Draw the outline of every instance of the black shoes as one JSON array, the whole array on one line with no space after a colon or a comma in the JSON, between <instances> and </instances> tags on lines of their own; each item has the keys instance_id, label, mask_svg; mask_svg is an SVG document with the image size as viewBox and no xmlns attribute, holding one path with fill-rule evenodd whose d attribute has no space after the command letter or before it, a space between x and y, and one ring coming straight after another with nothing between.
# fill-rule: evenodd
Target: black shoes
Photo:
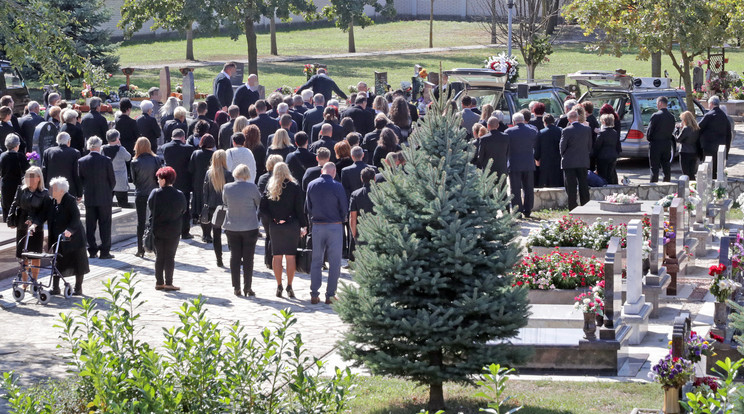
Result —
<instances>
[{"instance_id":1,"label":"black shoes","mask_svg":"<svg viewBox=\"0 0 744 414\"><path fill-rule=\"evenodd\" d=\"M113 259L116 257L114 256L109 253L107 254L101 254L100 259L104 260Z\"/></svg>"},{"instance_id":2,"label":"black shoes","mask_svg":"<svg viewBox=\"0 0 744 414\"><path fill-rule=\"evenodd\" d=\"M60 295L61 293L61 291L59 287L55 287L57 288L53 288L50 292L51 295Z\"/></svg>"},{"instance_id":3,"label":"black shoes","mask_svg":"<svg viewBox=\"0 0 744 414\"><path fill-rule=\"evenodd\" d=\"M288 295L289 298L295 298L295 295L293 289L291 285L288 285L286 289L286 291Z\"/></svg>"},{"instance_id":4,"label":"black shoes","mask_svg":"<svg viewBox=\"0 0 744 414\"><path fill-rule=\"evenodd\" d=\"M242 296L242 293L240 289L234 289L234 292L235 296L239 296L238 297Z\"/></svg>"},{"instance_id":5,"label":"black shoes","mask_svg":"<svg viewBox=\"0 0 744 414\"><path fill-rule=\"evenodd\" d=\"M255 292L251 289L246 289L244 292L246 296L253 297L255 297Z\"/></svg>"},{"instance_id":6,"label":"black shoes","mask_svg":"<svg viewBox=\"0 0 744 414\"><path fill-rule=\"evenodd\" d=\"M216 260L217 266L221 268L225 266L224 265L221 257L218 257Z\"/></svg>"},{"instance_id":7,"label":"black shoes","mask_svg":"<svg viewBox=\"0 0 744 414\"><path fill-rule=\"evenodd\" d=\"M193 239L193 235L189 234L185 234L180 237L185 240L192 239Z\"/></svg>"},{"instance_id":8,"label":"black shoes","mask_svg":"<svg viewBox=\"0 0 744 414\"><path fill-rule=\"evenodd\" d=\"M144 258L145 253L146 252L143 251L135 253L135 256L140 258Z\"/></svg>"},{"instance_id":9,"label":"black shoes","mask_svg":"<svg viewBox=\"0 0 744 414\"><path fill-rule=\"evenodd\" d=\"M276 292L276 297L282 298L283 286L281 284L279 285L278 286Z\"/></svg>"}]
</instances>

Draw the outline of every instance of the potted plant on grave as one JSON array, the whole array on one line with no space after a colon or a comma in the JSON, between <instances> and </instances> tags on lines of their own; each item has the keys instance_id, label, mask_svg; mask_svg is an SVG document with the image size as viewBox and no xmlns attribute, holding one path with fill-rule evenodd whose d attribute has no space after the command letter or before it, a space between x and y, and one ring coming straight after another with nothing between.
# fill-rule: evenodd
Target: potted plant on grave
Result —
<instances>
[{"instance_id":1,"label":"potted plant on grave","mask_svg":"<svg viewBox=\"0 0 744 414\"><path fill-rule=\"evenodd\" d=\"M689 360L694 366L692 375L694 379L698 377L704 377L706 369L706 362L705 358L713 355L714 344L718 338L724 339L717 335L710 334L710 338L706 338L698 334L694 331L691 331L690 336L687 340L687 355L685 355L685 359Z\"/></svg>"},{"instance_id":2,"label":"potted plant on grave","mask_svg":"<svg viewBox=\"0 0 744 414\"><path fill-rule=\"evenodd\" d=\"M603 317L604 303L598 292L594 289L591 290L593 291L580 294L575 299L574 308L581 311L583 313L584 321L583 330L585 335L584 338L590 341L596 340L597 317Z\"/></svg>"},{"instance_id":3,"label":"potted plant on grave","mask_svg":"<svg viewBox=\"0 0 744 414\"><path fill-rule=\"evenodd\" d=\"M513 273L515 277L514 286L525 286L529 287L528 297L532 303L549 304L571 304L577 293L583 293L587 292L600 281L604 278L604 265L601 260L594 257L589 258L583 257L575 252L566 252L554 251L545 255L534 254L525 256L521 261L514 266Z\"/></svg>"},{"instance_id":4,"label":"potted plant on grave","mask_svg":"<svg viewBox=\"0 0 744 414\"><path fill-rule=\"evenodd\" d=\"M629 212L640 212L641 208L641 204L638 199L637 195L630 193L632 194L613 193L613 194L606 196L604 201L600 201L600 210L614 212L626 213Z\"/></svg>"},{"instance_id":5,"label":"potted plant on grave","mask_svg":"<svg viewBox=\"0 0 744 414\"><path fill-rule=\"evenodd\" d=\"M679 397L681 388L688 380L692 372L692 363L688 360L677 357L673 357L670 352L656 364L652 368L652 375L656 383L661 384L664 391L664 403L663 410L665 414L676 414L680 413Z\"/></svg>"},{"instance_id":6,"label":"potted plant on grave","mask_svg":"<svg viewBox=\"0 0 744 414\"><path fill-rule=\"evenodd\" d=\"M709 275L714 278L710 288L710 293L716 298L714 314L714 321L717 327L721 328L725 326L728 315L728 306L726 302L738 288L742 288L742 285L730 278L725 264L714 265L709 268ZM740 262L737 256L737 268L740 268Z\"/></svg>"}]
</instances>

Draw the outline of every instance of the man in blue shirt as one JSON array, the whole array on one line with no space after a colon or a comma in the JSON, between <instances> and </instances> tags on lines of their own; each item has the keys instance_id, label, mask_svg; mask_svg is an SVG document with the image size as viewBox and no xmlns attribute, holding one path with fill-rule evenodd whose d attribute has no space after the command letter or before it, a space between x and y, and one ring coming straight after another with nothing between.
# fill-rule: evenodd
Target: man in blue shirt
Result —
<instances>
[{"instance_id":1,"label":"man in blue shirt","mask_svg":"<svg viewBox=\"0 0 744 414\"><path fill-rule=\"evenodd\" d=\"M312 222L313 252L311 271L311 303L316 304L320 303L319 292L322 282L322 267L325 256L328 260L328 280L326 290L326 304L332 304L334 299L340 274L343 242L343 225L348 214L348 203L344 188L339 182L335 181L336 167L334 163L328 162L322 167L321 176L310 183L307 189L306 206Z\"/></svg>"}]
</instances>

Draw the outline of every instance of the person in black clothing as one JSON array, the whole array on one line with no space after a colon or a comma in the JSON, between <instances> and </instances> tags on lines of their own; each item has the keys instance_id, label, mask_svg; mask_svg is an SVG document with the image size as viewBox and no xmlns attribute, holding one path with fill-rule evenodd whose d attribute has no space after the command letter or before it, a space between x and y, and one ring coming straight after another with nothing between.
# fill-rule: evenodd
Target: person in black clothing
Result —
<instances>
[{"instance_id":1,"label":"person in black clothing","mask_svg":"<svg viewBox=\"0 0 744 414\"><path fill-rule=\"evenodd\" d=\"M576 99L567 99L564 103L564 114L560 115L559 119L556 125L562 129L566 128L570 123L567 115L578 103Z\"/></svg>"},{"instance_id":2,"label":"person in black clothing","mask_svg":"<svg viewBox=\"0 0 744 414\"><path fill-rule=\"evenodd\" d=\"M317 74L312 76L309 80L298 89L296 93L300 93L306 89L311 89L316 93L322 94L326 102L330 100L332 96L332 92L336 92L338 96L345 100L349 98L348 97L327 74L327 69L321 68L317 70Z\"/></svg>"},{"instance_id":3,"label":"person in black clothing","mask_svg":"<svg viewBox=\"0 0 744 414\"><path fill-rule=\"evenodd\" d=\"M194 134L194 129L198 122L203 120L209 124L208 132L214 137L219 135L219 128L217 124L212 119L208 118L207 114L209 108L207 103L203 101L196 103L197 118L188 124L187 136L190 136Z\"/></svg>"},{"instance_id":4,"label":"person in black clothing","mask_svg":"<svg viewBox=\"0 0 744 414\"><path fill-rule=\"evenodd\" d=\"M323 121L324 117L325 99L322 94L315 94L313 97L314 108L307 110L303 115L302 130L308 134L308 136L312 138L312 128L317 124ZM312 143L312 139L310 142Z\"/></svg>"},{"instance_id":5,"label":"person in black clothing","mask_svg":"<svg viewBox=\"0 0 744 414\"><path fill-rule=\"evenodd\" d=\"M10 134L16 134L16 131L11 122L13 114L11 108L7 106L2 106L0 109L0 150L6 151L6 147L3 145L7 136Z\"/></svg>"},{"instance_id":6,"label":"person in black clothing","mask_svg":"<svg viewBox=\"0 0 744 414\"><path fill-rule=\"evenodd\" d=\"M294 136L296 132L292 132L292 127L294 127L294 123L291 116L288 114L284 114L279 117L279 121L280 129L286 130L291 145L295 146ZM269 135L268 140L269 145L271 146L273 142L276 132Z\"/></svg>"},{"instance_id":7,"label":"person in black clothing","mask_svg":"<svg viewBox=\"0 0 744 414\"><path fill-rule=\"evenodd\" d=\"M129 116L131 114L132 104L128 98L125 98L120 101L120 108L121 114L117 120L114 127L118 132L119 130L121 146L131 154L134 152L134 147L136 140L141 136L136 121Z\"/></svg>"},{"instance_id":8,"label":"person in black clothing","mask_svg":"<svg viewBox=\"0 0 744 414\"><path fill-rule=\"evenodd\" d=\"M158 111L159 119L159 124L162 130L164 130L166 122L174 119L174 115L175 111L179 106L179 100L175 97L170 96Z\"/></svg>"},{"instance_id":9,"label":"person in black clothing","mask_svg":"<svg viewBox=\"0 0 744 414\"><path fill-rule=\"evenodd\" d=\"M28 147L32 147L34 133L37 126L45 120L39 115L40 109L38 102L32 101L27 104L28 114L19 119L19 125L23 139L27 143Z\"/></svg>"},{"instance_id":10,"label":"person in black clothing","mask_svg":"<svg viewBox=\"0 0 744 414\"><path fill-rule=\"evenodd\" d=\"M217 140L217 147L226 151L227 150L232 147L231 137L234 132L234 127L236 120L240 115L239 107L235 105L231 105L228 109L228 113L230 120L220 126L219 133Z\"/></svg>"},{"instance_id":11,"label":"person in black clothing","mask_svg":"<svg viewBox=\"0 0 744 414\"><path fill-rule=\"evenodd\" d=\"M592 101L585 101L580 104L584 109L586 116L586 122L592 131L592 144L596 143L597 136L600 128L600 124L597 119L594 115L594 107ZM592 154L590 160L590 171L598 170L596 162L595 154Z\"/></svg>"},{"instance_id":12,"label":"person in black clothing","mask_svg":"<svg viewBox=\"0 0 744 414\"><path fill-rule=\"evenodd\" d=\"M190 239L194 237L190 233L190 226L191 216L188 207L192 189L192 179L188 168L191 156L195 149L194 147L185 143L185 132L182 130L175 130L171 141L163 146L163 155L165 164L173 169L176 174L173 185L178 190L182 193L186 200L186 208L184 212L181 233L182 239Z\"/></svg>"},{"instance_id":13,"label":"person in black clothing","mask_svg":"<svg viewBox=\"0 0 744 414\"><path fill-rule=\"evenodd\" d=\"M319 139L320 131L323 125L328 124L332 126L332 133L331 135L334 141L339 141L345 137L345 128L339 124L338 113L337 109L332 106L327 106L323 112L323 121L313 126L311 130L310 137L311 144L313 144ZM353 121L349 123L353 124Z\"/></svg>"},{"instance_id":14,"label":"person in black clothing","mask_svg":"<svg viewBox=\"0 0 744 414\"><path fill-rule=\"evenodd\" d=\"M153 104L151 101L146 100L141 103L140 107L142 111L142 115L136 119L137 126L141 136L148 138L150 142L150 146L153 152L157 151L158 141L162 134L161 128L156 118L152 116Z\"/></svg>"},{"instance_id":15,"label":"person in black clothing","mask_svg":"<svg viewBox=\"0 0 744 414\"><path fill-rule=\"evenodd\" d=\"M5 145L7 150L0 155L0 198L2 202L3 223L7 221L8 212L13 201L18 188L21 185L24 174L29 167L29 163L25 155L18 152L20 141L20 137L16 134L12 133L5 137Z\"/></svg>"},{"instance_id":16,"label":"person in black clothing","mask_svg":"<svg viewBox=\"0 0 744 414\"><path fill-rule=\"evenodd\" d=\"M239 107L239 111L241 116L249 117L249 110L250 106L255 104L260 98L258 79L257 75L253 74L250 74L247 79L247 83L240 86L235 92L232 104Z\"/></svg>"},{"instance_id":17,"label":"person in black clothing","mask_svg":"<svg viewBox=\"0 0 744 414\"><path fill-rule=\"evenodd\" d=\"M696 176L699 154L702 149L699 139L699 133L700 129L693 114L689 111L685 111L680 115L682 128L675 131L675 141L681 144L680 155L680 163L683 174L688 176L690 180L695 180Z\"/></svg>"},{"instance_id":18,"label":"person in black clothing","mask_svg":"<svg viewBox=\"0 0 744 414\"><path fill-rule=\"evenodd\" d=\"M321 176L322 166L329 162L331 157L331 151L324 147L318 149L316 156L317 166L307 168L303 176L302 181L302 188L306 193L309 183Z\"/></svg>"},{"instance_id":19,"label":"person in black clothing","mask_svg":"<svg viewBox=\"0 0 744 414\"><path fill-rule=\"evenodd\" d=\"M215 149L215 139L209 134L205 134L200 141L200 148L193 152L190 159L188 167L189 174L192 178L192 213L199 214L204 206L203 189L203 184L205 180L206 173L210 165ZM212 243L212 238L208 232L203 232L201 240L205 243Z\"/></svg>"},{"instance_id":20,"label":"person in black clothing","mask_svg":"<svg viewBox=\"0 0 744 414\"><path fill-rule=\"evenodd\" d=\"M342 169L353 165L354 163L351 157L351 147L346 140L337 142L334 146L334 152L336 156L337 161L335 162L338 173L335 178L339 183L341 180L341 173Z\"/></svg>"},{"instance_id":21,"label":"person in black clothing","mask_svg":"<svg viewBox=\"0 0 744 414\"><path fill-rule=\"evenodd\" d=\"M362 171L370 167L363 161L364 151L360 146L356 146L351 149L351 158L353 161L353 165L345 167L341 171L341 182L347 194L347 197L350 198L352 193L363 186L361 175Z\"/></svg>"},{"instance_id":22,"label":"person in black clothing","mask_svg":"<svg viewBox=\"0 0 744 414\"><path fill-rule=\"evenodd\" d=\"M371 132L365 135L362 141L361 145L365 152L364 161L368 164L373 164L373 155L378 143L382 129L386 127L389 121L384 114L381 113L376 115L374 122L375 129Z\"/></svg>"},{"instance_id":23,"label":"person in black clothing","mask_svg":"<svg viewBox=\"0 0 744 414\"><path fill-rule=\"evenodd\" d=\"M153 235L156 258L155 264L156 290L176 291L181 289L173 284L173 276L175 265L175 256L179 242L179 233L184 215L188 214L187 201L183 193L177 189L173 185L177 178L177 172L171 167L162 167L156 173L159 187L153 190L148 199L149 220Z\"/></svg>"},{"instance_id":24,"label":"person in black clothing","mask_svg":"<svg viewBox=\"0 0 744 414\"><path fill-rule=\"evenodd\" d=\"M288 131L284 129L278 129L273 136L273 140L270 146L267 150L266 155L268 157L274 154L280 155L283 162L289 154L295 151L295 147L291 143Z\"/></svg>"},{"instance_id":25,"label":"person in black clothing","mask_svg":"<svg viewBox=\"0 0 744 414\"><path fill-rule=\"evenodd\" d=\"M90 112L83 117L81 123L84 139L87 141L91 136L96 136L102 139L105 137L108 130L108 122L104 116L99 113L99 109L101 104L101 99L97 97L93 97L90 102Z\"/></svg>"},{"instance_id":26,"label":"person in black clothing","mask_svg":"<svg viewBox=\"0 0 744 414\"><path fill-rule=\"evenodd\" d=\"M731 127L726 114L720 107L720 98L716 95L709 97L708 102L710 110L704 115L699 124L700 129L699 136L700 144L703 150L704 156L711 156L713 161L712 175L715 180L717 178L718 166L717 168L718 161L717 152L720 145L726 145L727 155L730 147Z\"/></svg>"},{"instance_id":27,"label":"person in black clothing","mask_svg":"<svg viewBox=\"0 0 744 414\"><path fill-rule=\"evenodd\" d=\"M374 114L366 110L367 106L367 98L363 95L359 95L356 99L355 104L345 111L342 116L351 118L353 120L356 131L363 135L371 132L374 128Z\"/></svg>"},{"instance_id":28,"label":"person in black clothing","mask_svg":"<svg viewBox=\"0 0 744 414\"><path fill-rule=\"evenodd\" d=\"M373 204L370 198L371 187L371 183L374 179L376 175L376 170L371 167L365 167L360 174L360 181L363 185L355 191L351 193L350 197L349 218L349 225L351 237L350 250L349 255L351 260L353 260L353 252L357 243L359 243L358 220L362 213L369 214L373 214Z\"/></svg>"},{"instance_id":29,"label":"person in black clothing","mask_svg":"<svg viewBox=\"0 0 744 414\"><path fill-rule=\"evenodd\" d=\"M200 141L202 136L209 133L209 124L204 120L198 120L195 124L193 129L193 133L189 136L186 142L187 144L192 146L195 148L200 148Z\"/></svg>"},{"instance_id":30,"label":"person in black clothing","mask_svg":"<svg viewBox=\"0 0 744 414\"><path fill-rule=\"evenodd\" d=\"M209 215L210 221L216 209L220 205L224 204L222 197L222 191L225 185L234 181L233 176L227 168L226 153L224 150L216 150L212 156L211 165L207 171L202 188L204 203L209 209ZM211 229L214 250L218 267L224 267L222 256L222 230L221 226L209 224L202 224L202 230L203 234L209 234Z\"/></svg>"},{"instance_id":31,"label":"person in black clothing","mask_svg":"<svg viewBox=\"0 0 744 414\"><path fill-rule=\"evenodd\" d=\"M605 114L600 117L602 128L593 146L593 153L596 160L597 174L610 184L618 184L618 180L616 170L616 162L622 150L619 136L614 128L614 116L610 114Z\"/></svg>"},{"instance_id":32,"label":"person in black clothing","mask_svg":"<svg viewBox=\"0 0 744 414\"><path fill-rule=\"evenodd\" d=\"M5 95L0 98L0 107L7 106L11 111L10 123L14 129L15 133L22 139L23 138L19 123L18 118L15 113L15 103L11 95ZM24 147L22 144L21 148L23 149Z\"/></svg>"},{"instance_id":33,"label":"person in black clothing","mask_svg":"<svg viewBox=\"0 0 744 414\"><path fill-rule=\"evenodd\" d=\"M542 119L545 126L538 134L534 157L539 163L540 170L540 174L538 182L538 187L563 187L563 175L561 171L561 160L560 149L561 129L555 126L555 118L550 114L545 114Z\"/></svg>"},{"instance_id":34,"label":"person in black clothing","mask_svg":"<svg viewBox=\"0 0 744 414\"><path fill-rule=\"evenodd\" d=\"M90 137L87 143L89 154L78 160L78 174L81 180L83 189L86 214L86 232L90 257L95 258L99 252L101 259L111 259L115 257L110 254L111 241L112 197L116 181L112 161L107 157L101 154L102 140L97 137ZM97 245L95 234L97 226L100 233L101 244Z\"/></svg>"},{"instance_id":35,"label":"person in black clothing","mask_svg":"<svg viewBox=\"0 0 744 414\"><path fill-rule=\"evenodd\" d=\"M664 175L663 182L670 182L671 178L671 165L672 147L674 144L675 117L667 110L668 99L663 96L657 97L657 107L658 111L651 116L647 130L646 135L649 142L649 161L651 169L651 178L650 182L658 182L659 176L659 169L662 168Z\"/></svg>"},{"instance_id":36,"label":"person in black clothing","mask_svg":"<svg viewBox=\"0 0 744 414\"><path fill-rule=\"evenodd\" d=\"M48 211L51 201L48 191L44 188L44 179L40 168L35 165L25 171L23 187L18 189L15 198L17 205L17 215L18 225L16 231L16 258L23 260L25 265L29 264L29 260L22 257L24 251L41 253L43 249L44 230L43 225L47 219ZM32 275L34 279L38 278L40 259L32 259L30 264L36 268L32 268ZM25 272L21 275L23 281L28 280L28 276Z\"/></svg>"},{"instance_id":37,"label":"person in black clothing","mask_svg":"<svg viewBox=\"0 0 744 414\"><path fill-rule=\"evenodd\" d=\"M301 183L306 170L316 165L316 161L315 157L308 149L308 135L303 131L299 131L295 136L295 141L297 145L297 149L293 152L287 155L286 161L292 174L296 181Z\"/></svg>"},{"instance_id":38,"label":"person in black clothing","mask_svg":"<svg viewBox=\"0 0 744 414\"><path fill-rule=\"evenodd\" d=\"M52 194L53 203L49 209L48 223L49 235L47 244L49 251L53 251L59 235L63 235L67 240L60 241L56 267L64 277L75 275L74 295L79 296L83 295L82 287L84 275L90 272L88 258L86 254L86 234L81 220L76 198L67 192L70 185L64 177L55 177L50 180L50 190ZM59 276L54 276L53 281L52 295L57 295L61 293L59 285Z\"/></svg>"},{"instance_id":39,"label":"person in black clothing","mask_svg":"<svg viewBox=\"0 0 744 414\"><path fill-rule=\"evenodd\" d=\"M255 182L257 183L259 177L266 173L265 163L266 165L266 149L261 142L261 136L260 131L256 125L247 125L242 131L245 138L244 147L250 150L254 157L256 169L256 173Z\"/></svg>"},{"instance_id":40,"label":"person in black clothing","mask_svg":"<svg viewBox=\"0 0 744 414\"><path fill-rule=\"evenodd\" d=\"M302 126L302 121L304 113L309 109L305 104L301 95L294 95L292 102L292 106L290 110L296 112L299 116L299 122L293 115L293 119L297 122L299 128Z\"/></svg>"},{"instance_id":41,"label":"person in black clothing","mask_svg":"<svg viewBox=\"0 0 744 414\"><path fill-rule=\"evenodd\" d=\"M262 195L265 191L267 186L270 179L273 174L273 170L274 166L280 162L283 162L283 159L277 154L269 156L266 160L265 167L266 172L259 177L256 183L258 190Z\"/></svg>"},{"instance_id":42,"label":"person in black clothing","mask_svg":"<svg viewBox=\"0 0 744 414\"><path fill-rule=\"evenodd\" d=\"M417 106L409 102L405 102L408 108L408 111L412 125L416 123L419 118ZM393 99L400 97L405 100L405 93L400 89L396 89L393 93Z\"/></svg>"},{"instance_id":43,"label":"person in black clothing","mask_svg":"<svg viewBox=\"0 0 744 414\"><path fill-rule=\"evenodd\" d=\"M382 130L378 144L374 151L373 158L373 165L378 168L382 168L382 160L386 157L388 153L400 151L402 149L398 144L398 138L395 134L392 129L386 127Z\"/></svg>"},{"instance_id":44,"label":"person in black clothing","mask_svg":"<svg viewBox=\"0 0 744 414\"><path fill-rule=\"evenodd\" d=\"M489 132L479 138L478 145L478 153L475 159L477 168L485 169L489 161L492 161L490 169L490 172L499 174L500 176L508 173L507 166L509 155L509 138L505 133L498 131L500 120L496 117L491 117L488 121Z\"/></svg>"},{"instance_id":45,"label":"person in black clothing","mask_svg":"<svg viewBox=\"0 0 744 414\"><path fill-rule=\"evenodd\" d=\"M268 136L276 132L280 127L279 122L275 119L270 117L267 112L268 108L266 101L260 100L255 103L255 108L257 112L257 116L249 120L249 124L256 125L259 129L261 133L261 142L264 147L269 147Z\"/></svg>"},{"instance_id":46,"label":"person in black clothing","mask_svg":"<svg viewBox=\"0 0 744 414\"><path fill-rule=\"evenodd\" d=\"M271 241L272 267L277 284L276 296L281 298L283 289L282 282L282 257L286 257L287 279L286 292L291 299L295 297L292 286L296 267L296 253L300 235L305 235L307 224L304 209L304 198L303 191L292 176L286 163L280 162L274 166L273 174L264 193L263 191L260 206L260 211L265 220L269 224L268 230Z\"/></svg>"},{"instance_id":47,"label":"person in black clothing","mask_svg":"<svg viewBox=\"0 0 744 414\"><path fill-rule=\"evenodd\" d=\"M174 114L174 118L166 122L163 128L164 142L167 143L171 141L173 132L177 129L181 129L185 133L188 128L186 121L187 110L180 106L175 109Z\"/></svg>"},{"instance_id":48,"label":"person in black clothing","mask_svg":"<svg viewBox=\"0 0 744 414\"><path fill-rule=\"evenodd\" d=\"M226 111L228 106L232 103L234 98L231 77L234 76L237 68L236 64L232 62L228 62L223 65L223 70L219 73L215 79L213 89L213 93L216 97L219 105L218 110L221 109Z\"/></svg>"},{"instance_id":49,"label":"person in black clothing","mask_svg":"<svg viewBox=\"0 0 744 414\"><path fill-rule=\"evenodd\" d=\"M152 150L150 146L150 141L145 137L140 137L135 144L135 154L130 166L132 179L135 187L135 205L137 216L137 252L135 256L140 257L144 257L145 251L142 243L147 217L147 201L150 194L154 189L158 188L158 183L156 177L156 173L161 167L162 163L160 159Z\"/></svg>"},{"instance_id":50,"label":"person in black clothing","mask_svg":"<svg viewBox=\"0 0 744 414\"><path fill-rule=\"evenodd\" d=\"M333 126L330 124L323 124L320 130L320 139L310 144L309 151L317 154L319 148L323 147L328 149L331 153L331 157L330 161L334 163L338 160L335 154L334 147L337 141L332 138L333 130Z\"/></svg>"},{"instance_id":51,"label":"person in black clothing","mask_svg":"<svg viewBox=\"0 0 744 414\"><path fill-rule=\"evenodd\" d=\"M60 133L65 132L70 135L69 147L75 149L82 155L85 145L85 138L82 129L77 124L78 112L72 109L68 109L63 112L62 117L64 122L59 130ZM73 192L73 196L77 194Z\"/></svg>"},{"instance_id":52,"label":"person in black clothing","mask_svg":"<svg viewBox=\"0 0 744 414\"><path fill-rule=\"evenodd\" d=\"M78 172L78 161L81 156L80 152L76 149L70 147L70 135L65 132L60 132L57 136L57 146L51 147L45 150L42 156L42 172L47 181L45 185L50 186L49 179L56 177L63 177L67 180L70 194L78 198L82 197L82 186Z\"/></svg>"}]
</instances>

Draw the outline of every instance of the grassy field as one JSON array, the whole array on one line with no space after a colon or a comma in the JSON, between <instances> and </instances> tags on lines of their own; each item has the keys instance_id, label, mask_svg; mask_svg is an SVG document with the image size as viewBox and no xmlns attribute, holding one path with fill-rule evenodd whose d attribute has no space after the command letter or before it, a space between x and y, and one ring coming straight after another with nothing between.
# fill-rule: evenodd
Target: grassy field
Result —
<instances>
[{"instance_id":1,"label":"grassy field","mask_svg":"<svg viewBox=\"0 0 744 414\"><path fill-rule=\"evenodd\" d=\"M663 394L659 384L552 381L527 381L509 380L507 384L506 396L511 396L515 404L524 406L519 414L572 414L607 413L620 414L629 413L634 407L661 409ZM425 408L428 398L428 389L404 380L376 377L360 377L355 397L349 410L354 413L393 414L414 414ZM445 383L445 397L448 407L447 413L475 414L479 412L479 408L486 407L486 401L472 396L477 392L476 388Z\"/></svg>"}]
</instances>

